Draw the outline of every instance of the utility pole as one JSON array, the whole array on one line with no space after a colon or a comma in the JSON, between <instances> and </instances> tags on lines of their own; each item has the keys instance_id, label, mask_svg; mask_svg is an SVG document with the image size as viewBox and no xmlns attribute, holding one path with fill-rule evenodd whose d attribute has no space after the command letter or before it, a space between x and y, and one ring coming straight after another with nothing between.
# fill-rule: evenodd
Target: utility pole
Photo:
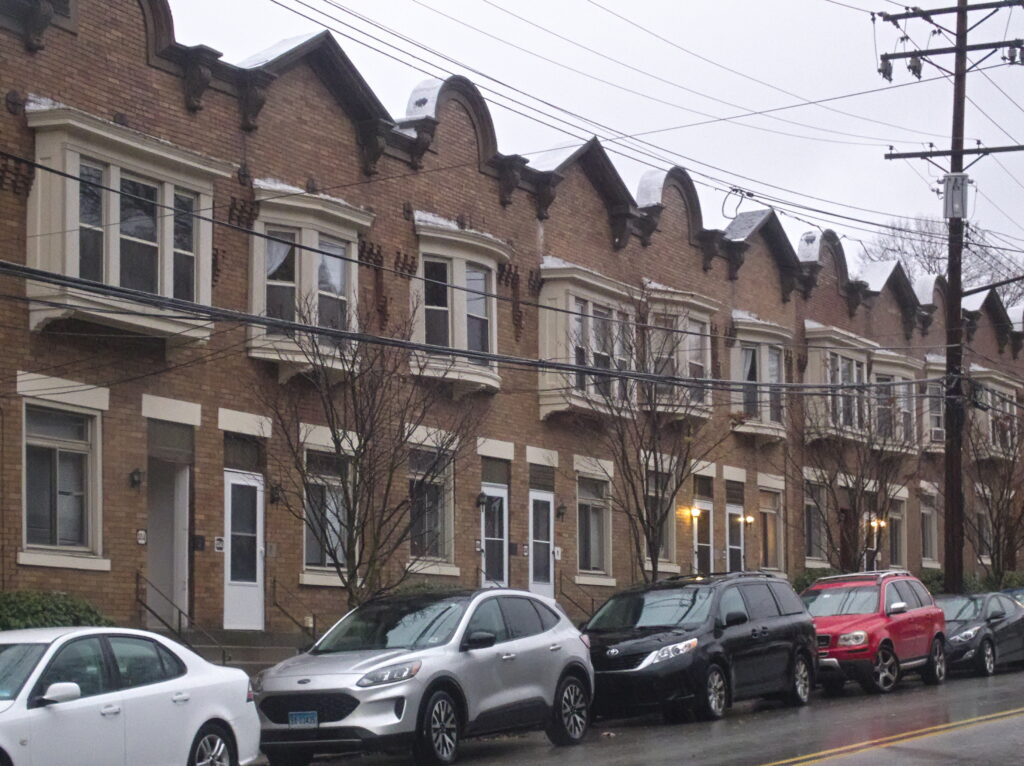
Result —
<instances>
[{"instance_id":1,"label":"utility pole","mask_svg":"<svg viewBox=\"0 0 1024 766\"><path fill-rule=\"evenodd\" d=\"M1021 0L1007 0L969 4L967 0L957 0L957 6L928 10L915 9L897 14L881 14L881 18L898 26L903 19L924 19L941 30L945 29L934 17L956 13L955 42L953 47L882 55L879 72L891 81L893 59L908 58L908 70L920 79L923 58L953 53L954 57L953 80L953 112L950 150L907 153L888 153L886 159L922 158L934 163L933 157L949 156L949 171L946 177L946 214L949 229L946 310L946 357L944 486L945 506L944 562L945 572L944 590L950 594L963 591L964 507L963 478L963 433L965 422L962 297L962 262L966 206L950 198L956 192L965 193L967 183L964 164L964 155L1024 150L1024 145L964 150L964 137L968 51L989 51L986 58L1002 48L1008 49L1007 59L1011 63L1019 58L1022 41L1016 40L968 45L968 12L987 10L990 16L1002 8L1024 4ZM943 71L948 71L933 62L929 62Z\"/></svg>"}]
</instances>

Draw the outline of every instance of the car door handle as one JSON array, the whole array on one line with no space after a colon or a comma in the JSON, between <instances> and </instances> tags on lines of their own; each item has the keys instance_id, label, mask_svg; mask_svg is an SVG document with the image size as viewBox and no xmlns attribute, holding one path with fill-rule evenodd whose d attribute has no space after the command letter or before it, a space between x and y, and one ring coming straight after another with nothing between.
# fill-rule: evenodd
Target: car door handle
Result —
<instances>
[{"instance_id":1,"label":"car door handle","mask_svg":"<svg viewBox=\"0 0 1024 766\"><path fill-rule=\"evenodd\" d=\"M553 644L548 647L550 652L551 650L552 652L557 651L561 649L561 645L559 644Z\"/></svg>"},{"instance_id":2,"label":"car door handle","mask_svg":"<svg viewBox=\"0 0 1024 766\"><path fill-rule=\"evenodd\" d=\"M107 705L100 709L100 714L105 717L119 715L121 711L121 707L118 705Z\"/></svg>"},{"instance_id":3,"label":"car door handle","mask_svg":"<svg viewBox=\"0 0 1024 766\"><path fill-rule=\"evenodd\" d=\"M501 655L500 660L505 661L514 660L516 657L516 653L508 653Z\"/></svg>"},{"instance_id":4,"label":"car door handle","mask_svg":"<svg viewBox=\"0 0 1024 766\"><path fill-rule=\"evenodd\" d=\"M171 699L176 704L180 704L187 703L190 699L190 694L186 692L180 692L173 695Z\"/></svg>"}]
</instances>

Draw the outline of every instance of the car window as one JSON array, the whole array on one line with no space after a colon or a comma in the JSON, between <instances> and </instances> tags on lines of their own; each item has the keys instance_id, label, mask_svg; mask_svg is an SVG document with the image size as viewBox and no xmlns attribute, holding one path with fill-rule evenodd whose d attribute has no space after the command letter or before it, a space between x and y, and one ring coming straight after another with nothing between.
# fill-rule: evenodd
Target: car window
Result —
<instances>
[{"instance_id":1,"label":"car window","mask_svg":"<svg viewBox=\"0 0 1024 766\"><path fill-rule=\"evenodd\" d=\"M1007 616L1016 614L1018 609L1015 601L1005 596L1001 595L997 597Z\"/></svg>"},{"instance_id":2,"label":"car window","mask_svg":"<svg viewBox=\"0 0 1024 766\"><path fill-rule=\"evenodd\" d=\"M942 610L947 621L963 621L977 619L982 611L983 599L973 596L944 596L939 599L937 603Z\"/></svg>"},{"instance_id":3,"label":"car window","mask_svg":"<svg viewBox=\"0 0 1024 766\"><path fill-rule=\"evenodd\" d=\"M719 605L719 618L724 623L728 614L732 612L740 612L747 616L748 614L746 606L738 588L738 587L728 587L723 593Z\"/></svg>"},{"instance_id":4,"label":"car window","mask_svg":"<svg viewBox=\"0 0 1024 766\"><path fill-rule=\"evenodd\" d=\"M917 595L920 601L923 606L934 606L934 598L923 584L915 580L911 580L906 582L908 583Z\"/></svg>"},{"instance_id":5,"label":"car window","mask_svg":"<svg viewBox=\"0 0 1024 766\"><path fill-rule=\"evenodd\" d=\"M899 596L899 599L907 604L908 610L913 609L920 608L922 605L915 592L910 586L909 581L898 581L893 583Z\"/></svg>"},{"instance_id":6,"label":"car window","mask_svg":"<svg viewBox=\"0 0 1024 766\"><path fill-rule=\"evenodd\" d=\"M183 661L172 652L161 644L157 644L157 650L163 665L165 674L167 678L175 678L185 674L187 669Z\"/></svg>"},{"instance_id":7,"label":"car window","mask_svg":"<svg viewBox=\"0 0 1024 766\"><path fill-rule=\"evenodd\" d=\"M101 642L98 637L74 640L60 649L40 678L36 686L36 695L42 695L51 684L68 682L78 684L82 697L92 696L111 691L103 656Z\"/></svg>"},{"instance_id":8,"label":"car window","mask_svg":"<svg viewBox=\"0 0 1024 766\"><path fill-rule=\"evenodd\" d=\"M740 589L747 604L750 617L755 620L780 616L779 608L766 583L745 584Z\"/></svg>"},{"instance_id":9,"label":"car window","mask_svg":"<svg viewBox=\"0 0 1024 766\"><path fill-rule=\"evenodd\" d=\"M801 596L811 617L822 617L840 615L869 614L876 613L878 609L879 595L879 586L843 586L835 587L820 587L807 589Z\"/></svg>"},{"instance_id":10,"label":"car window","mask_svg":"<svg viewBox=\"0 0 1024 766\"><path fill-rule=\"evenodd\" d=\"M777 601L780 607L782 614L786 615L799 614L805 613L806 610L802 601L789 584L784 582L771 582L769 586Z\"/></svg>"},{"instance_id":11,"label":"car window","mask_svg":"<svg viewBox=\"0 0 1024 766\"><path fill-rule=\"evenodd\" d=\"M889 613L893 605L903 600L895 587L895 583L889 583L885 589L886 596L885 597L885 607L886 613Z\"/></svg>"},{"instance_id":12,"label":"car window","mask_svg":"<svg viewBox=\"0 0 1024 766\"><path fill-rule=\"evenodd\" d=\"M991 617L995 612L1000 611L1010 614L1002 604L1001 605L996 597L991 597L988 602L985 612L985 618L987 619Z\"/></svg>"},{"instance_id":13,"label":"car window","mask_svg":"<svg viewBox=\"0 0 1024 766\"><path fill-rule=\"evenodd\" d=\"M120 678L122 688L131 688L164 681L173 676L165 668L156 643L148 639L135 637L116 636L108 638Z\"/></svg>"},{"instance_id":14,"label":"car window","mask_svg":"<svg viewBox=\"0 0 1024 766\"><path fill-rule=\"evenodd\" d=\"M544 604L531 600L531 602L536 609L540 617L544 631L550 630L559 623L560 617L552 610Z\"/></svg>"},{"instance_id":15,"label":"car window","mask_svg":"<svg viewBox=\"0 0 1024 766\"><path fill-rule=\"evenodd\" d=\"M473 613L466 630L466 637L475 632L486 632L495 634L497 644L509 638L504 619L496 598L491 598L482 602Z\"/></svg>"},{"instance_id":16,"label":"car window","mask_svg":"<svg viewBox=\"0 0 1024 766\"><path fill-rule=\"evenodd\" d=\"M0 644L0 701L7 701L12 700L18 695L29 676L34 670L36 665L47 649L47 644Z\"/></svg>"},{"instance_id":17,"label":"car window","mask_svg":"<svg viewBox=\"0 0 1024 766\"><path fill-rule=\"evenodd\" d=\"M517 597L500 597L498 600L512 634L513 638L523 638L539 634L544 630L540 617L529 598Z\"/></svg>"}]
</instances>

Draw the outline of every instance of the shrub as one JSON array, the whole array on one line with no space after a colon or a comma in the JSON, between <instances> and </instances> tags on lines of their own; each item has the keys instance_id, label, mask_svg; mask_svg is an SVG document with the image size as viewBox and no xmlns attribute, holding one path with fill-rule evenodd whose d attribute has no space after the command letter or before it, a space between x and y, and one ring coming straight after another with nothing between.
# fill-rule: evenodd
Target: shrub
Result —
<instances>
[{"instance_id":1,"label":"shrub","mask_svg":"<svg viewBox=\"0 0 1024 766\"><path fill-rule=\"evenodd\" d=\"M842 573L837 570L829 568L825 569L813 568L809 568L794 576L793 581L793 586L797 593L800 593L812 584L816 580L821 577L836 575Z\"/></svg>"},{"instance_id":2,"label":"shrub","mask_svg":"<svg viewBox=\"0 0 1024 766\"><path fill-rule=\"evenodd\" d=\"M940 594L944 592L944 570L929 568L921 570L919 578L921 581L932 594Z\"/></svg>"},{"instance_id":3,"label":"shrub","mask_svg":"<svg viewBox=\"0 0 1024 766\"><path fill-rule=\"evenodd\" d=\"M0 593L0 630L46 627L71 626L110 626L115 624L106 618L87 601L79 597L60 592L22 590Z\"/></svg>"}]
</instances>

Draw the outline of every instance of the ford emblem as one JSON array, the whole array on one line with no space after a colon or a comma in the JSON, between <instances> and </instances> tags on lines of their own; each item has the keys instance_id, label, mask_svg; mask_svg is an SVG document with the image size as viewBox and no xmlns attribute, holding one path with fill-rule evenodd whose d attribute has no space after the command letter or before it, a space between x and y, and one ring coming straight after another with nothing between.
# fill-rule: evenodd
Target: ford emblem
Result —
<instances>
[{"instance_id":1,"label":"ford emblem","mask_svg":"<svg viewBox=\"0 0 1024 766\"><path fill-rule=\"evenodd\" d=\"M616 656L621 652L616 648L612 648L607 650L606 654L611 657Z\"/></svg>"},{"instance_id":2,"label":"ford emblem","mask_svg":"<svg viewBox=\"0 0 1024 766\"><path fill-rule=\"evenodd\" d=\"M312 681L311 680L310 678L302 678L297 681L298 684L303 685L308 684Z\"/></svg>"}]
</instances>

